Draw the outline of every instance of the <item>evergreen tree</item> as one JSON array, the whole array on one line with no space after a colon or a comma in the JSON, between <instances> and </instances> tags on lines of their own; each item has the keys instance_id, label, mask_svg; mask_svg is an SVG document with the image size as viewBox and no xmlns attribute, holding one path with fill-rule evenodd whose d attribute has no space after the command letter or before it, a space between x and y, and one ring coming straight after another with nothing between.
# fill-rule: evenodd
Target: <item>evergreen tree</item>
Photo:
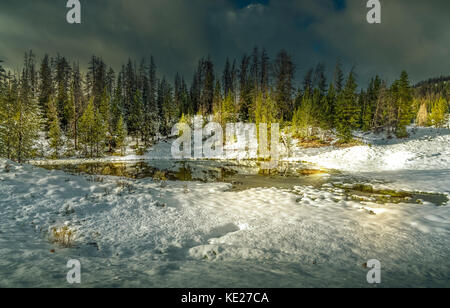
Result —
<instances>
[{"instance_id":1,"label":"evergreen tree","mask_svg":"<svg viewBox=\"0 0 450 308\"><path fill-rule=\"evenodd\" d=\"M249 71L250 63L251 58L244 54L241 61L239 73L239 109L238 107L239 115L239 119L242 121L248 121L250 117L250 114L252 102L252 86L251 81L249 75L250 75Z\"/></svg>"},{"instance_id":2,"label":"evergreen tree","mask_svg":"<svg viewBox=\"0 0 450 308\"><path fill-rule=\"evenodd\" d=\"M229 58L227 58L226 61L225 68L224 68L222 80L223 84L224 96L226 97L231 92L233 92L233 88L232 71L231 66L229 60Z\"/></svg>"},{"instance_id":3,"label":"evergreen tree","mask_svg":"<svg viewBox=\"0 0 450 308\"><path fill-rule=\"evenodd\" d=\"M52 157L58 159L60 156L60 150L64 143L63 141L63 137L56 105L53 99L50 99L48 108L49 130L48 135L50 148L53 149L54 152Z\"/></svg>"},{"instance_id":4,"label":"evergreen tree","mask_svg":"<svg viewBox=\"0 0 450 308\"><path fill-rule=\"evenodd\" d=\"M353 69L349 74L346 84L342 92L338 97L337 102L336 126L339 138L340 138L341 142L349 142L352 138L352 130L356 128L358 123L359 115L358 97L356 93L357 86L353 71Z\"/></svg>"},{"instance_id":5,"label":"evergreen tree","mask_svg":"<svg viewBox=\"0 0 450 308\"><path fill-rule=\"evenodd\" d=\"M439 98L439 99L435 101L432 107L431 112L429 116L429 122L436 127L444 127L447 122L446 113L447 115L448 109L448 104L446 100L442 97Z\"/></svg>"},{"instance_id":6,"label":"evergreen tree","mask_svg":"<svg viewBox=\"0 0 450 308\"><path fill-rule=\"evenodd\" d=\"M270 59L265 49L263 49L261 53L260 60L260 89L264 96L268 96L270 77L269 79L270 69Z\"/></svg>"},{"instance_id":7,"label":"evergreen tree","mask_svg":"<svg viewBox=\"0 0 450 308\"><path fill-rule=\"evenodd\" d=\"M89 102L80 120L79 129L79 135L80 143L84 149L85 156L90 157L94 157L95 154L98 158L102 154L104 149L103 147L106 136L106 130L104 122L100 113L98 109L94 105L94 97L92 97Z\"/></svg>"},{"instance_id":8,"label":"evergreen tree","mask_svg":"<svg viewBox=\"0 0 450 308\"><path fill-rule=\"evenodd\" d=\"M216 80L216 84L214 92L213 109L213 113L215 117L215 118L222 119L221 113L222 111L222 103L223 101L221 88L220 81L218 80ZM227 92L229 93L230 96L231 94L231 92Z\"/></svg>"},{"instance_id":9,"label":"evergreen tree","mask_svg":"<svg viewBox=\"0 0 450 308\"><path fill-rule=\"evenodd\" d=\"M292 122L294 131L294 133L302 137L309 137L310 128L316 124L315 121L314 115L313 100L308 90L302 97L300 105L295 112L293 118Z\"/></svg>"},{"instance_id":10,"label":"evergreen tree","mask_svg":"<svg viewBox=\"0 0 450 308\"><path fill-rule=\"evenodd\" d=\"M68 134L73 140L73 147L76 152L78 149L78 134L79 136L78 127L79 121L83 113L84 103L84 99L82 87L82 77L79 68L79 64L74 64L72 71L72 78L70 88L69 96L67 105L65 109L65 113L68 117Z\"/></svg>"},{"instance_id":11,"label":"evergreen tree","mask_svg":"<svg viewBox=\"0 0 450 308\"><path fill-rule=\"evenodd\" d=\"M309 69L305 75L305 76L303 80L303 92L305 93L307 92L312 93L313 89L313 80L312 82L313 74L314 70L313 69Z\"/></svg>"},{"instance_id":12,"label":"evergreen tree","mask_svg":"<svg viewBox=\"0 0 450 308\"><path fill-rule=\"evenodd\" d=\"M120 116L118 120L114 135L115 141L115 147L119 149L123 155L124 150L126 135L127 137L127 132L126 128L125 123L122 116Z\"/></svg>"},{"instance_id":13,"label":"evergreen tree","mask_svg":"<svg viewBox=\"0 0 450 308\"><path fill-rule=\"evenodd\" d=\"M339 59L338 59L336 63L334 75L334 87L336 91L337 94L339 95L343 89L344 83L344 74L342 70L342 65Z\"/></svg>"},{"instance_id":14,"label":"evergreen tree","mask_svg":"<svg viewBox=\"0 0 450 308\"><path fill-rule=\"evenodd\" d=\"M381 82L380 78L377 76L369 82L369 86L366 93L363 98L362 111L362 127L363 131L368 131L372 129L373 119L375 115L378 99L380 94Z\"/></svg>"},{"instance_id":15,"label":"evergreen tree","mask_svg":"<svg viewBox=\"0 0 450 308\"><path fill-rule=\"evenodd\" d=\"M292 98L295 67L290 56L289 56L285 50L281 50L278 54L275 61L274 66L275 90L275 99L279 108L280 114L280 119L287 121L291 121L294 109L294 103Z\"/></svg>"},{"instance_id":16,"label":"evergreen tree","mask_svg":"<svg viewBox=\"0 0 450 308\"><path fill-rule=\"evenodd\" d=\"M335 123L335 119L336 105L337 96L336 91L333 84L331 82L326 97L326 103L322 103L324 115L324 123L323 127L326 129L330 129L334 127Z\"/></svg>"},{"instance_id":17,"label":"evergreen tree","mask_svg":"<svg viewBox=\"0 0 450 308\"><path fill-rule=\"evenodd\" d=\"M256 114L254 116L256 124L264 123L269 124L278 122L278 110L276 107L276 103L273 98L269 95L265 96L261 91L256 98L254 113Z\"/></svg>"},{"instance_id":18,"label":"evergreen tree","mask_svg":"<svg viewBox=\"0 0 450 308\"><path fill-rule=\"evenodd\" d=\"M69 121L69 116L67 113L67 108L66 108L69 97L70 84L71 68L67 61L65 57L58 55L56 59L54 64L56 73L55 72L56 95L58 114L63 128L66 129Z\"/></svg>"},{"instance_id":19,"label":"evergreen tree","mask_svg":"<svg viewBox=\"0 0 450 308\"><path fill-rule=\"evenodd\" d=\"M398 101L397 105L398 111L396 133L397 138L403 138L408 136L406 126L410 124L412 120L412 103L413 99L411 87L409 83L409 79L406 71L402 71L400 79L398 83Z\"/></svg>"},{"instance_id":20,"label":"evergreen tree","mask_svg":"<svg viewBox=\"0 0 450 308\"><path fill-rule=\"evenodd\" d=\"M143 112L144 105L142 96L141 91L137 90L134 96L130 111L129 112L129 125L127 125L130 134L134 137L135 137L136 141L139 142L139 137L142 137Z\"/></svg>"},{"instance_id":21,"label":"evergreen tree","mask_svg":"<svg viewBox=\"0 0 450 308\"><path fill-rule=\"evenodd\" d=\"M42 61L40 70L39 74L40 78L40 83L39 90L40 88L39 99L39 104L44 115L48 115L48 110L47 110L50 99L54 91L53 86L52 71L49 56L45 55Z\"/></svg>"},{"instance_id":22,"label":"evergreen tree","mask_svg":"<svg viewBox=\"0 0 450 308\"><path fill-rule=\"evenodd\" d=\"M221 123L222 127L225 127L227 123L233 123L237 121L238 117L237 109L235 105L233 97L231 93L229 93L222 103L221 118Z\"/></svg>"},{"instance_id":23,"label":"evergreen tree","mask_svg":"<svg viewBox=\"0 0 450 308\"><path fill-rule=\"evenodd\" d=\"M103 121L104 129L106 133L106 138L105 142L108 147L110 153L112 150L114 146L114 140L113 136L114 132L114 127L112 122L111 111L111 98L109 92L108 93L106 86L101 97L100 104L98 110L101 117Z\"/></svg>"},{"instance_id":24,"label":"evergreen tree","mask_svg":"<svg viewBox=\"0 0 450 308\"><path fill-rule=\"evenodd\" d=\"M8 108L11 108L7 112L8 116L12 116L9 121L8 119L6 125L3 129L7 130L1 135L8 134L7 142L9 149L9 158L16 160L18 162L22 162L26 159L34 157L34 149L35 141L38 137L42 122L39 106L37 100L33 99L32 94L31 82L27 74L25 68L22 74L22 78L19 83L19 88L12 87L15 93L11 93L10 102L13 104L8 104Z\"/></svg>"}]
</instances>

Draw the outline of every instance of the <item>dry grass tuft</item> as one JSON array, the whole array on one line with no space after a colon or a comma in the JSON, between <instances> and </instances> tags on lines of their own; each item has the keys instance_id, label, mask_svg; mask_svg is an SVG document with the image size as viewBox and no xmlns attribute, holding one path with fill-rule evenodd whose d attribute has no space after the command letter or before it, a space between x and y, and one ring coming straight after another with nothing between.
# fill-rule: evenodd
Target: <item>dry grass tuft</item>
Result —
<instances>
[{"instance_id":1,"label":"dry grass tuft","mask_svg":"<svg viewBox=\"0 0 450 308\"><path fill-rule=\"evenodd\" d=\"M75 231L71 229L71 228L67 226L62 226L64 227L53 227L51 230L50 238L50 242L54 243L66 248L74 246L73 245L73 238L74 240Z\"/></svg>"}]
</instances>

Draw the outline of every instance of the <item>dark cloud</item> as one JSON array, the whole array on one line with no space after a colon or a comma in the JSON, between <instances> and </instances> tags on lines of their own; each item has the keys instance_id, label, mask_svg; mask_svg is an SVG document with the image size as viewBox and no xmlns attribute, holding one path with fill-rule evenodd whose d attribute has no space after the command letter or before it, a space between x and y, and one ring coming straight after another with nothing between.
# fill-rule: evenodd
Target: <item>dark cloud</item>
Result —
<instances>
[{"instance_id":1,"label":"dark cloud","mask_svg":"<svg viewBox=\"0 0 450 308\"><path fill-rule=\"evenodd\" d=\"M17 68L21 66L23 53L28 49L32 49L40 56L47 52L53 55L61 53L85 65L92 54L100 55L117 69L130 57L135 59L154 54L161 73L171 77L178 71L189 78L199 58L208 55L221 66L226 57L239 57L257 45L265 47L272 56L281 48L285 48L295 59L299 76L319 61L324 61L331 69L338 56L349 67L355 64L361 82L365 83L370 76L377 73L391 80L397 76L403 68L407 70L415 81L449 72L450 22L448 16L450 5L448 0L423 1L419 0L382 1L382 25L369 25L366 21L366 0L274 0L268 1L222 0L82 0L82 25L70 25L65 22L66 0L2 0L0 4L0 58L5 59L10 67Z\"/></svg>"}]
</instances>

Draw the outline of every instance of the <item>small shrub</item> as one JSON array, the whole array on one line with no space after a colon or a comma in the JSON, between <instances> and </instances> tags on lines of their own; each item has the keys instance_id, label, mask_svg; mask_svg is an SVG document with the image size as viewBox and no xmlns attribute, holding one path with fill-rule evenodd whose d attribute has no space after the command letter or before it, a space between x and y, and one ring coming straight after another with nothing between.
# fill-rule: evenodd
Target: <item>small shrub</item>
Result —
<instances>
[{"instance_id":1,"label":"small shrub","mask_svg":"<svg viewBox=\"0 0 450 308\"><path fill-rule=\"evenodd\" d=\"M50 240L53 243L55 243L64 247L72 247L73 245L73 239L75 232L67 226L62 226L64 227L55 227L51 229Z\"/></svg>"},{"instance_id":2,"label":"small shrub","mask_svg":"<svg viewBox=\"0 0 450 308\"><path fill-rule=\"evenodd\" d=\"M162 171L156 171L153 176L153 179L156 180L163 181L167 181L168 179L166 173Z\"/></svg>"}]
</instances>

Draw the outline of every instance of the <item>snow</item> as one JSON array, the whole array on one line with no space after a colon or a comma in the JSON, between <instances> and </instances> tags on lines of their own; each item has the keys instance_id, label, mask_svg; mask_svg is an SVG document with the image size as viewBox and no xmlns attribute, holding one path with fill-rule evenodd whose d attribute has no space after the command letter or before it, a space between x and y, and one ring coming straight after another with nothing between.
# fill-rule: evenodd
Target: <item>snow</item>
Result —
<instances>
[{"instance_id":1,"label":"snow","mask_svg":"<svg viewBox=\"0 0 450 308\"><path fill-rule=\"evenodd\" d=\"M291 189L257 188L233 192L229 183L170 182L162 183L149 178L138 180L110 177L67 174L61 171L49 171L29 165L19 165L0 158L0 287L70 287L66 281L66 264L69 259L80 259L82 266L82 286L125 287L372 287L366 281L367 269L362 265L371 259L379 259L382 265L382 287L448 287L450 282L450 203L440 207L426 201L422 204L379 204L369 201L354 201L328 183L320 187L296 186ZM371 145L349 148L295 149L294 156L285 160L304 160L368 179L381 179L377 185L397 189L450 193L449 132L423 129L406 141L377 139L375 135L364 137ZM66 226L74 230L73 247L66 248L49 241L52 228ZM160 142L146 155L145 160L167 158L170 142Z\"/></svg>"},{"instance_id":2,"label":"snow","mask_svg":"<svg viewBox=\"0 0 450 308\"><path fill-rule=\"evenodd\" d=\"M379 136L367 136L364 140L369 145L340 149L330 148L326 151L317 155L308 155L308 153L303 153L302 149L297 148L295 154L296 159L300 159L319 164L324 167L346 171L371 172L382 171L409 170L435 170L450 167L450 130L438 130L426 128L416 128L415 131L409 139L403 140L394 139L390 140L386 139L375 139Z\"/></svg>"}]
</instances>

